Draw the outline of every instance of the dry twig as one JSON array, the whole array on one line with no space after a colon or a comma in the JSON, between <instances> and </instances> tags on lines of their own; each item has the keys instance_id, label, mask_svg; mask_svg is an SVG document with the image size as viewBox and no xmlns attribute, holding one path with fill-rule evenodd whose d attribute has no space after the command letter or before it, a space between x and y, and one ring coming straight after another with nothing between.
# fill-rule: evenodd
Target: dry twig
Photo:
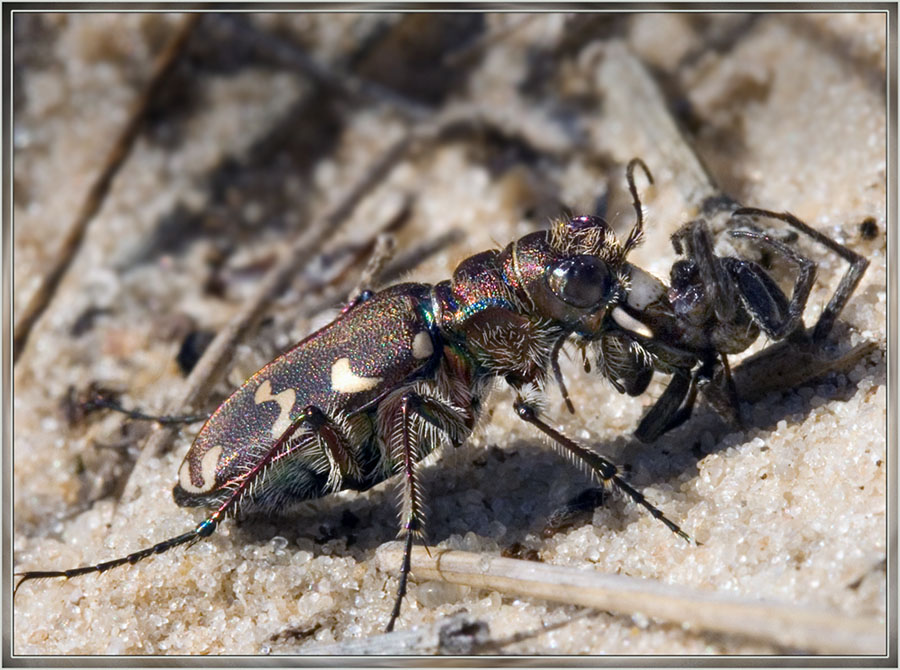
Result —
<instances>
[{"instance_id":1,"label":"dry twig","mask_svg":"<svg viewBox=\"0 0 900 670\"><path fill-rule=\"evenodd\" d=\"M423 547L416 547L412 555L412 572L419 579L434 579L456 584L606 610L621 615L641 614L651 618L679 624L686 628L740 635L764 640L779 646L822 653L857 654L883 654L885 638L885 623L872 619L846 616L817 609L770 601L744 599L720 593L699 591L649 580L598 573L541 563L460 551L431 549L431 554ZM378 548L377 559L380 569L393 574L404 552L402 543L393 542Z\"/></svg>"},{"instance_id":2,"label":"dry twig","mask_svg":"<svg viewBox=\"0 0 900 670\"><path fill-rule=\"evenodd\" d=\"M357 102L374 102L387 105L396 113L407 121L412 122L424 121L432 114L433 110L387 87L361 77L332 63L325 65L299 46L270 31L262 31L251 21L238 14L214 14L215 27L220 30L222 43L242 43L254 49L258 54L279 65L301 72L313 81L350 100Z\"/></svg>"},{"instance_id":3,"label":"dry twig","mask_svg":"<svg viewBox=\"0 0 900 670\"><path fill-rule=\"evenodd\" d=\"M635 57L624 43L612 42L604 47L602 63L597 71L597 86L606 92L607 113L611 116L622 120L626 127L636 128L646 140L649 151L641 154L647 164L664 166L670 171L673 182L686 201L698 206L706 200L722 195L711 175L683 135L669 111L663 95L640 60Z\"/></svg>"}]
</instances>

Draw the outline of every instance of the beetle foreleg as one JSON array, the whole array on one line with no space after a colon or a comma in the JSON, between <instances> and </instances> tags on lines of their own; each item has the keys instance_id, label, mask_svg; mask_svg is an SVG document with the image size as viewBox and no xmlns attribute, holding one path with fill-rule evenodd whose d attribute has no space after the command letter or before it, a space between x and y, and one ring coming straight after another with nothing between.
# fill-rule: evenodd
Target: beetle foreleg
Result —
<instances>
[{"instance_id":1,"label":"beetle foreleg","mask_svg":"<svg viewBox=\"0 0 900 670\"><path fill-rule=\"evenodd\" d=\"M599 370L619 393L626 393L633 397L642 394L648 386L654 373L652 357L641 344L620 331L612 331L594 343Z\"/></svg>"},{"instance_id":2,"label":"beetle foreleg","mask_svg":"<svg viewBox=\"0 0 900 670\"><path fill-rule=\"evenodd\" d=\"M622 479L616 466L605 458L579 445L549 425L540 418L535 407L520 397L515 402L514 407L519 418L537 428L548 437L586 465L604 486L614 486L623 492L635 502L645 508L652 516L660 521L674 533L689 542L693 542L690 537L679 526L669 519L657 508L647 501L644 495L632 487Z\"/></svg>"},{"instance_id":3,"label":"beetle foreleg","mask_svg":"<svg viewBox=\"0 0 900 670\"><path fill-rule=\"evenodd\" d=\"M558 339L551 350L550 359L551 367L556 381L560 389L561 394L565 403L566 407L570 414L575 414L575 408L569 396L561 371L558 358L563 345L570 334L567 333Z\"/></svg>"}]
</instances>

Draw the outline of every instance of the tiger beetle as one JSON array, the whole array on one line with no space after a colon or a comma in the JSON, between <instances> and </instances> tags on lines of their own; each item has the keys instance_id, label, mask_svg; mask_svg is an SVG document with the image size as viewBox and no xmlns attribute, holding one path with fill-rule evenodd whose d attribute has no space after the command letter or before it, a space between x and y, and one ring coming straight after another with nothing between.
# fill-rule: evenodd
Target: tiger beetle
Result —
<instances>
[{"instance_id":1,"label":"tiger beetle","mask_svg":"<svg viewBox=\"0 0 900 670\"><path fill-rule=\"evenodd\" d=\"M398 587L387 630L394 629L406 591L413 541L424 533L423 503L417 464L439 446L459 446L470 436L482 413L484 398L498 378L513 388L515 414L587 467L603 486L623 493L687 542L691 537L624 480L614 463L562 434L544 420L541 409L544 388L552 375L572 411L557 360L563 344L573 339L587 360L589 350L601 372L620 393L643 394L655 371L673 375L669 385L638 426L636 435L650 441L687 418L699 389L720 386L727 390L716 409L738 402L729 384L726 354L744 351L762 330L771 338L804 337L801 315L815 277L815 265L776 240L759 233L735 230L731 235L754 239L787 259L800 269L790 300L758 264L713 254L710 234L701 220L687 225L673 239L676 250L686 256L673 265L669 286L626 260L643 236L643 214L633 175L637 166L653 181L645 163L634 158L625 170L637 220L623 244L605 220L593 215L554 221L549 231L533 232L499 250L484 251L460 262L450 279L437 284L403 283L377 291L363 290L333 321L257 371L209 416L181 464L173 494L177 505L214 508L194 529L118 559L75 569L20 572L16 590L26 580L100 573L210 536L227 515L241 510L265 513L344 489L365 490L397 473L402 474L401 536L406 540ZM852 264L811 334L815 343L824 339L867 265L864 259L787 214L739 208L733 216L764 216L781 220L829 246Z\"/></svg>"}]
</instances>

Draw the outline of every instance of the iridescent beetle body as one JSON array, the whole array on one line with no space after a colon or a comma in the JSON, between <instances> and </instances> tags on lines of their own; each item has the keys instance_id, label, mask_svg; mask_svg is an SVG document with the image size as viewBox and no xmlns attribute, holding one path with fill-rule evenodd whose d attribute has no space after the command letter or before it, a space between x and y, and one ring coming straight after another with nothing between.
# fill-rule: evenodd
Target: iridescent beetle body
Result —
<instances>
[{"instance_id":1,"label":"iridescent beetle body","mask_svg":"<svg viewBox=\"0 0 900 670\"><path fill-rule=\"evenodd\" d=\"M673 375L668 387L637 430L652 438L674 426L691 408L696 383L712 376L711 366L733 347L743 351L761 329L783 337L796 330L814 274L812 264L766 238L762 240L805 267L790 302L761 269L734 259L713 258L702 230L695 234L684 265L675 264L671 287L627 261L627 254L642 240L643 218L633 178L634 166L644 164L635 159L626 171L638 221L622 244L603 218L584 216L554 222L549 231L531 233L499 250L482 252L462 261L450 279L434 285L411 283L395 285L374 293L365 290L334 320L255 373L208 418L181 465L173 495L180 506L206 506L215 510L192 530L122 558L72 570L23 572L21 580L102 572L210 535L224 518L240 508L266 512L343 489L363 490L397 473L402 473L403 503L400 528L407 545L388 631L394 627L406 589L413 539L423 532L424 515L417 472L417 463L441 445L461 445L474 430L487 393L499 378L516 392L515 413L585 465L604 485L620 490L685 540L690 538L625 481L611 462L563 435L541 419L540 398L552 374L568 400L557 361L562 345L572 337L583 352L591 348L602 374L621 392L639 396L657 371ZM729 313L720 306L722 293L737 292L744 306ZM856 263L857 272L828 316L835 318L865 266ZM717 272L728 280L709 288L704 277Z\"/></svg>"},{"instance_id":2,"label":"iridescent beetle body","mask_svg":"<svg viewBox=\"0 0 900 670\"><path fill-rule=\"evenodd\" d=\"M262 511L281 508L293 499L316 498L338 489L371 487L384 463L373 444L374 418L386 395L406 384L431 375L438 364L440 349L434 345L439 337L427 308L429 286L418 284L402 284L388 288L347 310L338 318L259 370L218 407L198 434L179 471L179 481L173 491L176 502L183 506L210 506L221 503L263 459L268 470L245 502ZM296 429L290 440L278 442L292 426L305 421L310 424ZM273 447L281 450L267 457Z\"/></svg>"}]
</instances>

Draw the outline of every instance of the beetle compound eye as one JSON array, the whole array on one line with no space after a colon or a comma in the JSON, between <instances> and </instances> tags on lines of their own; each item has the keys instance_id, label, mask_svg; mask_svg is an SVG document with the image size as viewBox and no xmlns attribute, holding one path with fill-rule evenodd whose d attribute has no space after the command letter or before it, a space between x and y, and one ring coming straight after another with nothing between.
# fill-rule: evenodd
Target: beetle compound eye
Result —
<instances>
[{"instance_id":1,"label":"beetle compound eye","mask_svg":"<svg viewBox=\"0 0 900 670\"><path fill-rule=\"evenodd\" d=\"M554 268L548 279L551 289L561 300L574 307L585 308L597 305L607 295L611 281L611 274L606 264L598 258L591 256L580 256L575 258L563 260Z\"/></svg>"}]
</instances>

